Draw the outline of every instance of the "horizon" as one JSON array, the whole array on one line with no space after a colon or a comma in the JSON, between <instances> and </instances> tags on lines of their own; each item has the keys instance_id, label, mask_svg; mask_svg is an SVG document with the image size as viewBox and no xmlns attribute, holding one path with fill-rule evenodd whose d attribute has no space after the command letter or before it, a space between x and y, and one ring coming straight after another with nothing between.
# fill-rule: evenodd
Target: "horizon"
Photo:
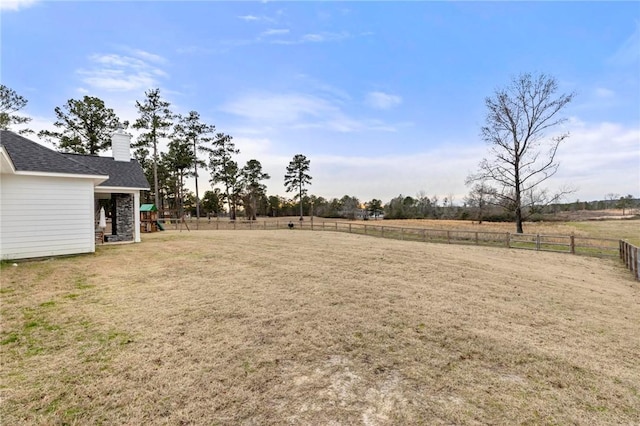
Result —
<instances>
[{"instance_id":1,"label":"horizon","mask_svg":"<svg viewBox=\"0 0 640 426\"><path fill-rule=\"evenodd\" d=\"M375 198L386 202L401 194L412 197L423 191L429 196L452 196L458 206L470 189L463 182L489 150L479 136L486 112L483 100L522 72L542 72L558 79L558 94L577 92L577 97L563 112L568 121L545 136L568 130L571 135L558 151L559 170L546 187L552 190L568 185L578 188L565 202L605 200L607 193L640 196L640 6L636 3L480 3L238 2L117 2L45 2L29 0L2 2L2 82L29 101L22 113L33 118L29 126L36 131L53 128L55 107L86 95L98 97L123 120L136 121L135 100L143 101L145 91L157 87L176 113L200 112L202 120L231 136L241 152L237 158L239 165L255 157L272 179L265 181L268 195L287 195L283 183L286 166L295 154L303 154L311 161L309 193L329 199L352 195L365 202ZM199 177L200 197L210 188L208 173ZM152 20L151 32L137 24ZM188 189L193 190L193 178L188 178ZM52 147L32 135L26 137Z\"/></svg>"}]
</instances>

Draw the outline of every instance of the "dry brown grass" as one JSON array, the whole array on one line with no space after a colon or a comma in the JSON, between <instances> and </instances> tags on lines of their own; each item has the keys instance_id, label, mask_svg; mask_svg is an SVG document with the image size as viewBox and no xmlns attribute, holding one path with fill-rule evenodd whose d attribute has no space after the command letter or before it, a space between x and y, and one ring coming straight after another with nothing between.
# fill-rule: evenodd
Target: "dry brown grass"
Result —
<instances>
[{"instance_id":1,"label":"dry brown grass","mask_svg":"<svg viewBox=\"0 0 640 426\"><path fill-rule=\"evenodd\" d=\"M2 378L0 414L3 424L285 424L640 424L640 338L640 287L617 260L525 251L384 240L358 235L280 230L270 231L169 232L146 235L142 244L99 247L97 254L2 266Z\"/></svg>"}]
</instances>

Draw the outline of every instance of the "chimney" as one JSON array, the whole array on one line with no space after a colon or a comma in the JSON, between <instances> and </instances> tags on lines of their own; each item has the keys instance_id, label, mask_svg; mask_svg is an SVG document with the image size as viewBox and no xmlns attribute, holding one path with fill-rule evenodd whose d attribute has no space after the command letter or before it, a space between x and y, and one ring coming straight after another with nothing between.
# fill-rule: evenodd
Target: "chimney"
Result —
<instances>
[{"instance_id":1,"label":"chimney","mask_svg":"<svg viewBox=\"0 0 640 426\"><path fill-rule=\"evenodd\" d=\"M113 133L112 138L112 149L113 157L115 161L129 162L131 158L130 153L130 142L132 135L125 132L123 126L119 125L117 130Z\"/></svg>"}]
</instances>

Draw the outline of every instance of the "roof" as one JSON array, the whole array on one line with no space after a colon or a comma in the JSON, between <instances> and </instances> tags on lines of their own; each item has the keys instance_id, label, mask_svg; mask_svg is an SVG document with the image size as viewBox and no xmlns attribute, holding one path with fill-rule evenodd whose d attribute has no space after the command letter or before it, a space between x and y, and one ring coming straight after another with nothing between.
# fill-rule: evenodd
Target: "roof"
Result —
<instances>
[{"instance_id":1,"label":"roof","mask_svg":"<svg viewBox=\"0 0 640 426\"><path fill-rule=\"evenodd\" d=\"M155 205L153 204L142 204L139 210L142 212L146 212L157 211L157 209Z\"/></svg>"},{"instance_id":2,"label":"roof","mask_svg":"<svg viewBox=\"0 0 640 426\"><path fill-rule=\"evenodd\" d=\"M63 154L52 150L15 133L4 130L0 130L0 146L4 147L11 160L16 171L42 172L87 175L103 175L103 174L81 163L72 160L68 158Z\"/></svg>"},{"instance_id":3,"label":"roof","mask_svg":"<svg viewBox=\"0 0 640 426\"><path fill-rule=\"evenodd\" d=\"M0 146L4 147L16 171L40 172L99 176L103 177L108 176L107 180L97 186L102 187L113 187L143 189L149 189L150 186L139 163L135 159L127 162L116 161L112 158L89 155L61 153L57 152L10 131L2 130L0 134Z\"/></svg>"},{"instance_id":4,"label":"roof","mask_svg":"<svg viewBox=\"0 0 640 426\"><path fill-rule=\"evenodd\" d=\"M134 159L127 162L117 161L110 157L105 157L88 155L63 153L62 155L87 167L109 176L108 180L98 185L98 187L121 187L126 188L149 189L150 186L138 161Z\"/></svg>"}]
</instances>

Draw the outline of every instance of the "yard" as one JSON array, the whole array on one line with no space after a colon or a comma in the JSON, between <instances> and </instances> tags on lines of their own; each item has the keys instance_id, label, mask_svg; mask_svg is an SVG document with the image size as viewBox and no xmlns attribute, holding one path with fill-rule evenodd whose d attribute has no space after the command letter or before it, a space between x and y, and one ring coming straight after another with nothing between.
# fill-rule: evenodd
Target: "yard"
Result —
<instances>
[{"instance_id":1,"label":"yard","mask_svg":"<svg viewBox=\"0 0 640 426\"><path fill-rule=\"evenodd\" d=\"M640 338L640 286L618 260L498 248L409 242L342 233L279 230L168 232L144 235L142 244L98 247L97 254L1 265L1 299L2 303L0 416L3 424L286 424L626 424L640 424Z\"/></svg>"}]
</instances>

